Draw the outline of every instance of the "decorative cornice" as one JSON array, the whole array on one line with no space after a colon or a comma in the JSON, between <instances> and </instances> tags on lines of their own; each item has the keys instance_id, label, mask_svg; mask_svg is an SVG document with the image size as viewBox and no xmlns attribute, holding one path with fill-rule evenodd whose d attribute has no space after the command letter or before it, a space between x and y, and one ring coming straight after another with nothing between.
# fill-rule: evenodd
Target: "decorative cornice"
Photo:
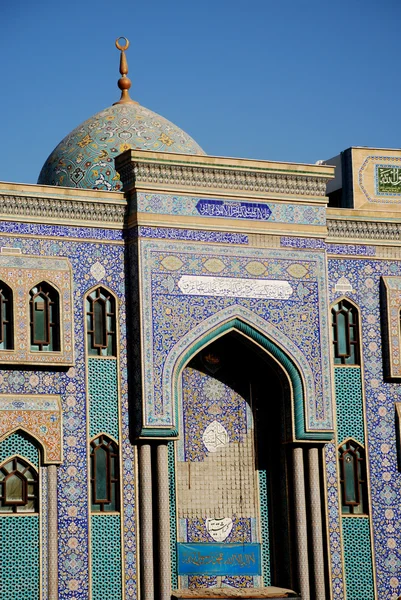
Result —
<instances>
[{"instance_id":1,"label":"decorative cornice","mask_svg":"<svg viewBox=\"0 0 401 600\"><path fill-rule=\"evenodd\" d=\"M339 238L365 240L401 241L401 223L388 222L384 221L360 221L348 219L338 219L327 217L328 238L338 239Z\"/></svg>"},{"instance_id":2,"label":"decorative cornice","mask_svg":"<svg viewBox=\"0 0 401 600\"><path fill-rule=\"evenodd\" d=\"M263 194L272 194L319 198L324 198L326 194L326 184L331 177L320 175L305 174L296 170L293 174L286 172L269 172L253 169L246 170L239 167L227 168L207 165L203 166L187 165L162 162L157 163L148 161L130 160L125 153L116 159L116 166L126 191L133 187L156 186L173 186L179 189L188 188L198 190L221 190L225 192Z\"/></svg>"},{"instance_id":3,"label":"decorative cornice","mask_svg":"<svg viewBox=\"0 0 401 600\"><path fill-rule=\"evenodd\" d=\"M99 223L122 226L126 213L127 208L125 203L119 202L89 201L83 200L72 200L63 198L27 196L7 194L0 194L0 217L27 217L31 219L39 218L46 220L54 220L58 222L65 222L78 221L81 223Z\"/></svg>"}]
</instances>

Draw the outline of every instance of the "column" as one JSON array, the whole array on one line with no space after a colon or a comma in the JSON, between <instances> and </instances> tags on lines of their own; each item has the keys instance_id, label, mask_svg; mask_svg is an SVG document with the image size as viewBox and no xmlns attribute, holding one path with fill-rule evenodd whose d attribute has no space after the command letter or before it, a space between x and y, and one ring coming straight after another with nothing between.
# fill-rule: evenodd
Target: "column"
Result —
<instances>
[{"instance_id":1,"label":"column","mask_svg":"<svg viewBox=\"0 0 401 600\"><path fill-rule=\"evenodd\" d=\"M151 445L149 443L145 443L139 446L139 501L141 556L140 555L141 569L141 600L154 600L154 578L153 555L153 544L152 485Z\"/></svg>"},{"instance_id":2,"label":"column","mask_svg":"<svg viewBox=\"0 0 401 600\"><path fill-rule=\"evenodd\" d=\"M171 596L171 568L170 545L170 509L168 461L168 448L167 443L160 443L157 448L157 475L158 497L158 524L159 534L158 538L159 546L159 571L160 593L160 600L170 600Z\"/></svg>"},{"instance_id":3,"label":"column","mask_svg":"<svg viewBox=\"0 0 401 600\"><path fill-rule=\"evenodd\" d=\"M322 518L319 458L319 452L318 448L311 448L308 450L309 466L309 480L311 511L311 526L313 559L314 580L315 588L315 596L316 600L326 600L325 587L324 556L323 543Z\"/></svg>"},{"instance_id":4,"label":"column","mask_svg":"<svg viewBox=\"0 0 401 600\"><path fill-rule=\"evenodd\" d=\"M57 503L57 465L47 465L48 487L48 572L48 596L49 600L58 600L58 526Z\"/></svg>"},{"instance_id":5,"label":"column","mask_svg":"<svg viewBox=\"0 0 401 600\"><path fill-rule=\"evenodd\" d=\"M308 556L307 524L305 490L303 449L296 446L293 450L293 469L295 516L296 557L298 569L298 576L300 592L303 600L310 600L309 569Z\"/></svg>"}]
</instances>

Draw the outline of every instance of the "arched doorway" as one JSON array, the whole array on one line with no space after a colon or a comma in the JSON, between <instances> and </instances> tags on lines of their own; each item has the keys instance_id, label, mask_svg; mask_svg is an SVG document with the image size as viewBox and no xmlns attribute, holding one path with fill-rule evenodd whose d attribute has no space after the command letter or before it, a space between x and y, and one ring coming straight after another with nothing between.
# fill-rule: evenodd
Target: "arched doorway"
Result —
<instances>
[{"instance_id":1,"label":"arched doorway","mask_svg":"<svg viewBox=\"0 0 401 600\"><path fill-rule=\"evenodd\" d=\"M290 501L291 494L290 457L285 443L291 436L291 383L285 372L275 359L250 339L236 330L231 330L202 349L190 360L182 372L182 393L180 438L176 450L177 509L178 526L177 541L185 548L192 543L194 552L204 552L210 557L214 547L218 548L220 553L212 566L199 553L199 565L181 568L179 555L180 586L193 588L226 585L237 587L255 587L271 585L293 588L294 580L291 540L293 538ZM256 569L254 563L248 569L229 554L235 544L242 544L244 550L255 546L260 553L260 568Z\"/></svg>"}]
</instances>

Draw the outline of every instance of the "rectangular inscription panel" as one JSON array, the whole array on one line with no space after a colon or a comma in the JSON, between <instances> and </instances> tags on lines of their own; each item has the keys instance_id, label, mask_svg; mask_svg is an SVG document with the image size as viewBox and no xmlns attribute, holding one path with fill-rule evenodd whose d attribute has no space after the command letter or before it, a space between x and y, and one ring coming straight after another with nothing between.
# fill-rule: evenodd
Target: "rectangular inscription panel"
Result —
<instances>
[{"instance_id":1,"label":"rectangular inscription panel","mask_svg":"<svg viewBox=\"0 0 401 600\"><path fill-rule=\"evenodd\" d=\"M245 278L187 275L182 275L178 283L178 286L184 295L207 296L238 297L276 299L286 300L293 294L293 289L288 281L280 280L256 279Z\"/></svg>"},{"instance_id":2,"label":"rectangular inscription panel","mask_svg":"<svg viewBox=\"0 0 401 600\"><path fill-rule=\"evenodd\" d=\"M220 575L225 576L243 575L254 576L261 575L261 559L260 544L252 543L239 544L199 543L177 543L178 565L178 575Z\"/></svg>"},{"instance_id":3,"label":"rectangular inscription panel","mask_svg":"<svg viewBox=\"0 0 401 600\"><path fill-rule=\"evenodd\" d=\"M196 205L196 209L201 216L202 216L237 219L246 219L268 221L272 211L267 204L246 202L227 201L210 199L200 199Z\"/></svg>"},{"instance_id":4,"label":"rectangular inscription panel","mask_svg":"<svg viewBox=\"0 0 401 600\"><path fill-rule=\"evenodd\" d=\"M385 194L392 194L401 195L401 167L390 166L386 166L377 166L377 192Z\"/></svg>"}]
</instances>

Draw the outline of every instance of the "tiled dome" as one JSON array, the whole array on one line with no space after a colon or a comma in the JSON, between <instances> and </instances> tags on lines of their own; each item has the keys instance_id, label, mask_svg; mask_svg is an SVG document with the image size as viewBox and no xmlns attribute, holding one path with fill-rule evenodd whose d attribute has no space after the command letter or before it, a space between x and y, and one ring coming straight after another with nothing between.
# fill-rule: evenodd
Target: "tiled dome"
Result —
<instances>
[{"instance_id":1,"label":"tiled dome","mask_svg":"<svg viewBox=\"0 0 401 600\"><path fill-rule=\"evenodd\" d=\"M130 148L134 149L200 155L206 154L191 137L166 119L136 103L125 103L114 105L96 114L66 136L48 157L39 175L38 184L93 189L119 191L122 186L114 165L114 159L117 155Z\"/></svg>"}]
</instances>

